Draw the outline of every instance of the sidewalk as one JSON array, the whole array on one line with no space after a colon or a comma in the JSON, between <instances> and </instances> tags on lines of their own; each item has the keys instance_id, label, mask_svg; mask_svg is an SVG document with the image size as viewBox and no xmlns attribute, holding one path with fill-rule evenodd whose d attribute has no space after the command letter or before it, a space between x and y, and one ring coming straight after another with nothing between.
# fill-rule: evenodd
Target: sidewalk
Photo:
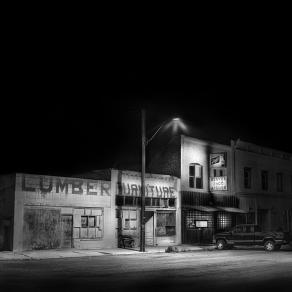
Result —
<instances>
[{"instance_id":1,"label":"sidewalk","mask_svg":"<svg viewBox=\"0 0 292 292\"><path fill-rule=\"evenodd\" d=\"M134 255L132 254L141 255L157 253L165 253L168 246L159 246L157 247L146 247L144 252L140 252L139 249L125 249L121 248L105 249L86 250L74 249L61 249L43 250L39 250L18 252L6 251L0 252L0 261L9 260L31 260L50 259L59 258L92 257L108 255ZM211 250L216 247L212 245L201 246L187 245L180 245L178 246L173 246L171 249L172 252L189 252L207 250Z\"/></svg>"}]
</instances>

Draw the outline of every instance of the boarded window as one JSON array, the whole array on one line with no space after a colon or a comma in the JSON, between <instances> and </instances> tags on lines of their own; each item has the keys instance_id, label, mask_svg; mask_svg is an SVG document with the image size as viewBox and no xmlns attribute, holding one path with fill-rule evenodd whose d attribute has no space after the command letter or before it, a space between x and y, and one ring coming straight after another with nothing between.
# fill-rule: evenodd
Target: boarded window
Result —
<instances>
[{"instance_id":1,"label":"boarded window","mask_svg":"<svg viewBox=\"0 0 292 292\"><path fill-rule=\"evenodd\" d=\"M172 236L176 234L176 213L174 212L157 212L157 218L156 235L159 236Z\"/></svg>"},{"instance_id":2,"label":"boarded window","mask_svg":"<svg viewBox=\"0 0 292 292\"><path fill-rule=\"evenodd\" d=\"M98 208L100 209L75 209L74 212L74 223L73 221L74 228L74 232L73 234L74 238L90 239L94 239L103 237L103 212L102 208ZM85 215L80 215L82 214L87 214Z\"/></svg>"}]
</instances>

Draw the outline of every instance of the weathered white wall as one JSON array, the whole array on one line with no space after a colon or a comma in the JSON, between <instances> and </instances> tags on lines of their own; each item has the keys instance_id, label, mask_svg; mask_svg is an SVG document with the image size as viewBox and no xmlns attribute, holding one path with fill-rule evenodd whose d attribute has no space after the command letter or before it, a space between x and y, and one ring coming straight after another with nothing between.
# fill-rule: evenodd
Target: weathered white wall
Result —
<instances>
[{"instance_id":1,"label":"weathered white wall","mask_svg":"<svg viewBox=\"0 0 292 292\"><path fill-rule=\"evenodd\" d=\"M103 237L100 239L74 239L74 246L77 248L103 248L115 246L115 241L113 229L115 222L115 217L113 211L115 203L114 195L111 191L111 182L105 181L99 181L74 178L20 174L16 174L15 198L14 233L14 250L23 250L23 228L24 208L30 207L49 208L56 208L60 210L62 214L72 214L74 217L76 210L81 209L86 212L92 208L102 208L104 215ZM64 184L62 189L59 184ZM74 218L73 219L73 227L74 225Z\"/></svg>"},{"instance_id":2,"label":"weathered white wall","mask_svg":"<svg viewBox=\"0 0 292 292\"><path fill-rule=\"evenodd\" d=\"M209 142L189 137L183 136L181 138L181 190L186 191L209 192L209 179L210 175L209 156L210 153L223 153L223 152L227 154L227 191L221 191L217 190L211 192L218 194L227 195L231 195L233 190L232 179L233 160L230 146ZM197 163L203 166L203 189L189 188L189 165L192 163Z\"/></svg>"},{"instance_id":3,"label":"weathered white wall","mask_svg":"<svg viewBox=\"0 0 292 292\"><path fill-rule=\"evenodd\" d=\"M145 176L145 197L162 198L176 198L176 203L175 207L164 208L160 207L146 207L146 210L151 211L165 210L176 211L176 235L171 237L164 236L164 237L154 237L154 242L159 245L180 244L181 242L181 207L180 184L180 179L170 175L150 174L146 173ZM126 195L141 196L141 172L128 171L124 170L122 171L116 170L112 170L112 186L116 195ZM156 226L156 216L154 216L154 226ZM138 226L140 226L140 220L138 220ZM130 207L123 207L128 209ZM140 215L140 209L139 211L139 217Z\"/></svg>"}]
</instances>

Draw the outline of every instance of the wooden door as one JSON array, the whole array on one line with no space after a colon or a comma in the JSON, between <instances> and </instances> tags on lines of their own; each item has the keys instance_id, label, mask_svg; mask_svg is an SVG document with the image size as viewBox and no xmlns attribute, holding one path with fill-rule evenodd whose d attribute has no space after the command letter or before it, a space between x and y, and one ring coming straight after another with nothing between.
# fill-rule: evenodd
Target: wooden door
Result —
<instances>
[{"instance_id":1,"label":"wooden door","mask_svg":"<svg viewBox=\"0 0 292 292\"><path fill-rule=\"evenodd\" d=\"M73 228L73 220L72 215L62 215L61 218L61 240L61 248L71 248L72 246Z\"/></svg>"}]
</instances>

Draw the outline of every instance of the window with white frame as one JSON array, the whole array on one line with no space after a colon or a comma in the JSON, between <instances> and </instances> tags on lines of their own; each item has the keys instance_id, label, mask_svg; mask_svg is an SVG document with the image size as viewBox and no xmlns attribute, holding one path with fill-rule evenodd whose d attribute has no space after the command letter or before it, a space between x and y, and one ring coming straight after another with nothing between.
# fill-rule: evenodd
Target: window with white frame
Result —
<instances>
[{"instance_id":1,"label":"window with white frame","mask_svg":"<svg viewBox=\"0 0 292 292\"><path fill-rule=\"evenodd\" d=\"M189 187L191 188L202 189L203 187L203 166L197 163L193 163L189 165Z\"/></svg>"}]
</instances>

